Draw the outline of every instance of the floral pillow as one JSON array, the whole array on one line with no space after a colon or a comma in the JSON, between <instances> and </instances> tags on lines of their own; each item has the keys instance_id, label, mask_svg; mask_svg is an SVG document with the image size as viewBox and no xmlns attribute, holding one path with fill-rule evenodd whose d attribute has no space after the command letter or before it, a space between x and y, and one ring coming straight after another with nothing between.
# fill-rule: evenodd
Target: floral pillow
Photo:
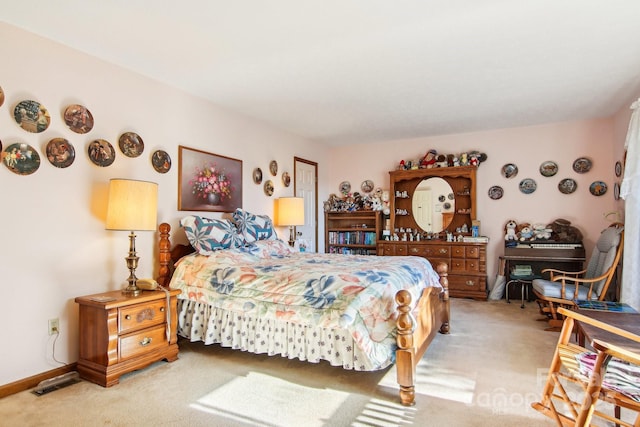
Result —
<instances>
[{"instance_id":1,"label":"floral pillow","mask_svg":"<svg viewBox=\"0 0 640 427\"><path fill-rule=\"evenodd\" d=\"M277 235L274 229L272 221L267 215L256 215L242 209L238 208L232 215L239 233L246 244L250 244L260 240L269 240L276 239Z\"/></svg>"},{"instance_id":2,"label":"floral pillow","mask_svg":"<svg viewBox=\"0 0 640 427\"><path fill-rule=\"evenodd\" d=\"M212 219L191 215L181 219L180 224L184 229L188 239L191 244L197 252L203 255L208 255L217 250L232 248L236 248L242 246L242 239L238 234L235 226L231 221L224 219Z\"/></svg>"},{"instance_id":3,"label":"floral pillow","mask_svg":"<svg viewBox=\"0 0 640 427\"><path fill-rule=\"evenodd\" d=\"M265 240L257 241L241 249L241 250L262 258L285 257L294 253L293 248L290 247L289 244L280 239L274 239L270 240Z\"/></svg>"}]
</instances>

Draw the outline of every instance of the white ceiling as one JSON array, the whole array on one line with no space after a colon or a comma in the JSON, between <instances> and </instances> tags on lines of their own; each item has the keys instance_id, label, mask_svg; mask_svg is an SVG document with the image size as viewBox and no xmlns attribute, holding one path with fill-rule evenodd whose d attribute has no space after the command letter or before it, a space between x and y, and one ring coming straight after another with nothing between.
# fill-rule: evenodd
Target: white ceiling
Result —
<instances>
[{"instance_id":1,"label":"white ceiling","mask_svg":"<svg viewBox=\"0 0 640 427\"><path fill-rule=\"evenodd\" d=\"M33 0L26 2L0 0L0 17L4 21L205 98L220 105L316 141L334 145L426 136L610 116L640 94L640 1L636 0L327 0L114 0L90 2L83 0Z\"/></svg>"}]
</instances>

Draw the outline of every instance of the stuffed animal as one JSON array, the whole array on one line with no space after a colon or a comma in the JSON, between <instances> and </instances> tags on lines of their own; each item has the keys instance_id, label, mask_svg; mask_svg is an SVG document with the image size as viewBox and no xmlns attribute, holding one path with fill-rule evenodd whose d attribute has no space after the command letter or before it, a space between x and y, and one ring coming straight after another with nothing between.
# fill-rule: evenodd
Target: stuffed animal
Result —
<instances>
[{"instance_id":1,"label":"stuffed animal","mask_svg":"<svg viewBox=\"0 0 640 427\"><path fill-rule=\"evenodd\" d=\"M519 236L519 240L522 242L532 239L534 235L534 231L531 227L530 225L525 223L520 226Z\"/></svg>"},{"instance_id":2,"label":"stuffed animal","mask_svg":"<svg viewBox=\"0 0 640 427\"><path fill-rule=\"evenodd\" d=\"M506 223L505 228L505 241L517 240L517 233L516 235L517 224L514 220L510 220Z\"/></svg>"},{"instance_id":3,"label":"stuffed animal","mask_svg":"<svg viewBox=\"0 0 640 427\"><path fill-rule=\"evenodd\" d=\"M567 242L574 243L583 241L583 236L581 232L575 227L571 225L571 222L565 219L559 218L552 223L547 225L546 228L550 230L554 240L561 242Z\"/></svg>"},{"instance_id":4,"label":"stuffed animal","mask_svg":"<svg viewBox=\"0 0 640 427\"><path fill-rule=\"evenodd\" d=\"M552 230L543 224L538 223L533 226L534 239L539 240L546 240L550 239L552 234Z\"/></svg>"}]
</instances>

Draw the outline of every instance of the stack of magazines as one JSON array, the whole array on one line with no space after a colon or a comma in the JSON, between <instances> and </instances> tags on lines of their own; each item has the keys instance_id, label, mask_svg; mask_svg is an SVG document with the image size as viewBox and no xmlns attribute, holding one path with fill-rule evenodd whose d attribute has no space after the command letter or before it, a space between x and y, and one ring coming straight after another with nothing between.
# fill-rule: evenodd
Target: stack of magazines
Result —
<instances>
[{"instance_id":1,"label":"stack of magazines","mask_svg":"<svg viewBox=\"0 0 640 427\"><path fill-rule=\"evenodd\" d=\"M532 276L533 274L532 269L530 265L516 265L512 270L512 275L515 276L521 276L523 277L528 276Z\"/></svg>"}]
</instances>

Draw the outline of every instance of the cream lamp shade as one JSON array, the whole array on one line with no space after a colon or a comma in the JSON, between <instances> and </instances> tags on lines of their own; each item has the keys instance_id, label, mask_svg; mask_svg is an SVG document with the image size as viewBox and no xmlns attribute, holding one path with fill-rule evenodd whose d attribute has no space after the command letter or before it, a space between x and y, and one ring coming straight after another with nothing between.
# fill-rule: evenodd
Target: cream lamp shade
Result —
<instances>
[{"instance_id":1,"label":"cream lamp shade","mask_svg":"<svg viewBox=\"0 0 640 427\"><path fill-rule=\"evenodd\" d=\"M290 231L289 244L293 247L295 243L295 235L294 226L303 225L305 224L304 206L304 198L298 197L283 197L275 200L275 212L274 221L277 226L288 226Z\"/></svg>"},{"instance_id":2,"label":"cream lamp shade","mask_svg":"<svg viewBox=\"0 0 640 427\"><path fill-rule=\"evenodd\" d=\"M293 226L304 225L305 221L304 208L304 199L300 197L284 197L276 199L275 216L274 220L276 225L281 226Z\"/></svg>"},{"instance_id":3,"label":"cream lamp shade","mask_svg":"<svg viewBox=\"0 0 640 427\"><path fill-rule=\"evenodd\" d=\"M154 231L157 226L157 193L158 185L152 182L122 179L110 179L108 205L106 220L106 229L111 230L142 231Z\"/></svg>"}]
</instances>

